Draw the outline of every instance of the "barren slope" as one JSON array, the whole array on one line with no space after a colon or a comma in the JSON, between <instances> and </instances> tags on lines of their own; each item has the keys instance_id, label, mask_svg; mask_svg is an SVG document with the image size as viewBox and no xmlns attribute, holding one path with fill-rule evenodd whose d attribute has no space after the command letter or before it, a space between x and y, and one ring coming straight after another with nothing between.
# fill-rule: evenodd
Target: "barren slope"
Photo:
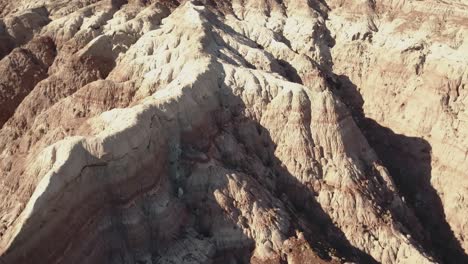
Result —
<instances>
[{"instance_id":1,"label":"barren slope","mask_svg":"<svg viewBox=\"0 0 468 264\"><path fill-rule=\"evenodd\" d=\"M435 263L462 263L466 257L467 133L466 96L467 68L467 5L455 0L443 4L414 2L392 3L290 0L156 1L135 0L89 1L80 0L0 1L0 259L5 263ZM430 5L450 10L440 34L415 24L417 17L436 15Z\"/></svg>"}]
</instances>

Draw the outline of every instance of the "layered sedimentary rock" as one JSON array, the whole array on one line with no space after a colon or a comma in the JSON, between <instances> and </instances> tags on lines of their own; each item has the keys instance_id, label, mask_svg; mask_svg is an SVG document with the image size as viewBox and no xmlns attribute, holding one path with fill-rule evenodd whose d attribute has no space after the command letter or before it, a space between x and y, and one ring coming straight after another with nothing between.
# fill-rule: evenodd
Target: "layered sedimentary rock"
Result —
<instances>
[{"instance_id":1,"label":"layered sedimentary rock","mask_svg":"<svg viewBox=\"0 0 468 264\"><path fill-rule=\"evenodd\" d=\"M52 1L0 1L0 59L0 259L5 263L428 263L463 261L466 256L466 157L466 61L466 4L454 1L445 4L451 13L444 25L460 24L457 30L433 35L409 24L432 12L426 3L395 4L351 1L214 1ZM406 40L410 36L422 37L425 42ZM455 32L457 42L443 35Z\"/></svg>"},{"instance_id":2,"label":"layered sedimentary rock","mask_svg":"<svg viewBox=\"0 0 468 264\"><path fill-rule=\"evenodd\" d=\"M468 101L466 88L468 77L467 65L468 43L468 5L462 1L439 2L435 1L384 1L366 5L355 5L332 3L329 26L335 35L336 45L333 50L334 67L343 96L351 99L347 101L353 108L361 122L360 126L395 180L400 192L415 211L428 233L428 238L445 261L452 261L467 255L467 216L468 205L465 198L468 192L467 161L468 116L466 108Z\"/></svg>"}]
</instances>

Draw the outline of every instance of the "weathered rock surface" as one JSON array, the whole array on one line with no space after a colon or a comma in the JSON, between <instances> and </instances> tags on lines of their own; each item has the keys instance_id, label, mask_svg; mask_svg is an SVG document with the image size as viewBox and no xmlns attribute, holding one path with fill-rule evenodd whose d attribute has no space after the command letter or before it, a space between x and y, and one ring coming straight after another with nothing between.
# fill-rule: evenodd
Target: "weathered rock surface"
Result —
<instances>
[{"instance_id":1,"label":"weathered rock surface","mask_svg":"<svg viewBox=\"0 0 468 264\"><path fill-rule=\"evenodd\" d=\"M445 261L450 262L465 256L468 249L468 204L465 198L468 193L468 140L468 114L467 110L468 56L468 3L461 1L440 2L436 1L382 1L368 6L333 3L328 26L335 35L336 45L332 50L336 74L341 75L338 79L344 97L354 98L346 101L353 108L370 143L393 177L400 192L415 211L428 233L428 238Z\"/></svg>"},{"instance_id":2,"label":"weathered rock surface","mask_svg":"<svg viewBox=\"0 0 468 264\"><path fill-rule=\"evenodd\" d=\"M0 1L0 263L465 263L467 250L468 129L466 108L468 71L468 5L460 1L412 1L226 0L216 1L134 0ZM425 19L429 15L441 20L435 23Z\"/></svg>"}]
</instances>

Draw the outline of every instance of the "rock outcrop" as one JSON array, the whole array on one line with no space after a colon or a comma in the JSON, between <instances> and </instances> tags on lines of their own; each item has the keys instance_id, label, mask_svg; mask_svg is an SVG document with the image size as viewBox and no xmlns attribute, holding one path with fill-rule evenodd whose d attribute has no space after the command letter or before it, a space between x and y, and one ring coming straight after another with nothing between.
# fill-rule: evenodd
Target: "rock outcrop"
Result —
<instances>
[{"instance_id":1,"label":"rock outcrop","mask_svg":"<svg viewBox=\"0 0 468 264\"><path fill-rule=\"evenodd\" d=\"M0 1L0 263L402 263L462 263L466 260L467 176L468 134L466 109L468 6L461 1L390 2L370 1L272 0L214 1L134 0ZM440 23L422 22L426 16L442 17L433 10L447 10Z\"/></svg>"},{"instance_id":2,"label":"rock outcrop","mask_svg":"<svg viewBox=\"0 0 468 264\"><path fill-rule=\"evenodd\" d=\"M414 210L427 232L427 238L444 261L452 263L466 255L468 250L467 237L467 216L468 205L465 199L468 190L467 159L468 118L466 85L468 81L467 61L468 47L468 5L462 1L439 2L435 1L382 1L369 6L333 3L328 26L335 34L336 46L332 49L335 73L339 75L338 82L343 96L352 100L345 100L353 109L369 142L392 175L400 192Z\"/></svg>"}]
</instances>

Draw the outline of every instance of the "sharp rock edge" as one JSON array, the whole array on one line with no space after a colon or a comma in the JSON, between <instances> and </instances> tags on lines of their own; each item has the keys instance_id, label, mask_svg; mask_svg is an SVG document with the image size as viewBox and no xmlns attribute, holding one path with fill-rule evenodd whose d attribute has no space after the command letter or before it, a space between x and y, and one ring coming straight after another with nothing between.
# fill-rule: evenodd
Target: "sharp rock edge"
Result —
<instances>
[{"instance_id":1,"label":"sharp rock edge","mask_svg":"<svg viewBox=\"0 0 468 264\"><path fill-rule=\"evenodd\" d=\"M195 1L155 0L70 0L0 1L0 263L388 263L467 263L468 118L467 105L468 4L461 0L440 1L245 0Z\"/></svg>"}]
</instances>

